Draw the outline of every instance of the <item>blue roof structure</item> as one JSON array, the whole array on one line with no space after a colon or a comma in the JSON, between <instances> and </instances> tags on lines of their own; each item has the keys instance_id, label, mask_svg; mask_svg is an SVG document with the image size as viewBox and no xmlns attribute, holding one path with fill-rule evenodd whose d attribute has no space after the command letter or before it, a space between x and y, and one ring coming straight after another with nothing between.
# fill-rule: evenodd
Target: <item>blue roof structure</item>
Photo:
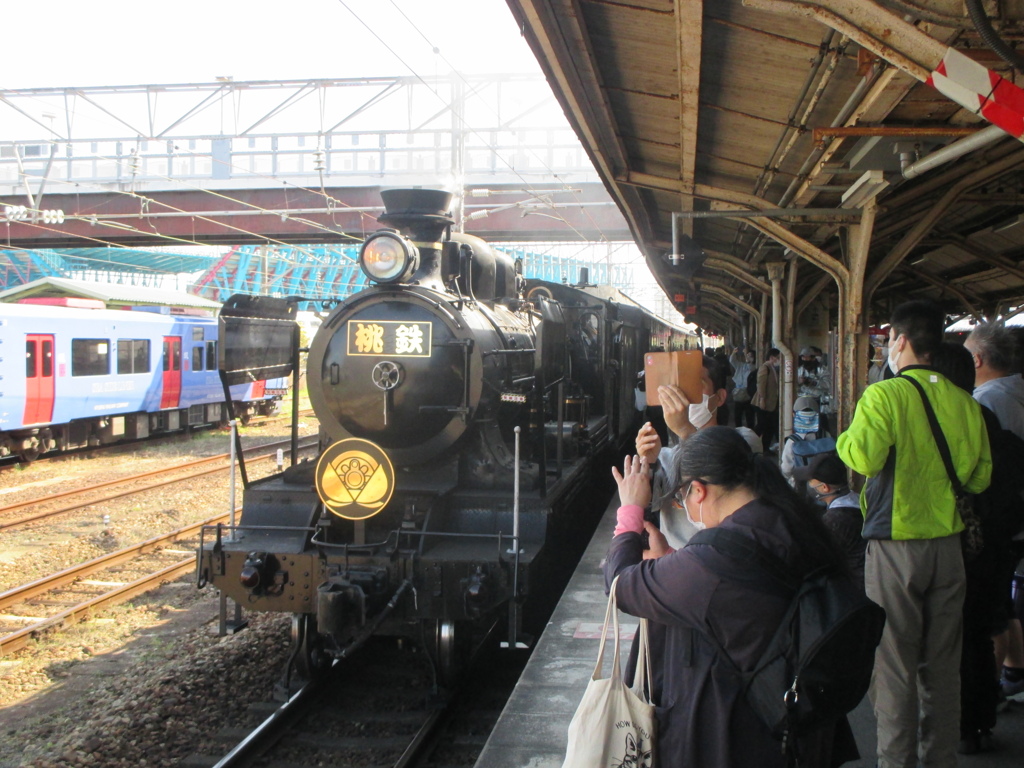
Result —
<instances>
[{"instance_id":1,"label":"blue roof structure","mask_svg":"<svg viewBox=\"0 0 1024 768\"><path fill-rule=\"evenodd\" d=\"M130 282L135 285L154 286L165 274L193 273L208 269L216 263L217 256L124 248L77 248L73 249L0 250L0 289L9 289L46 277L68 277L75 274L94 272L109 272L120 276L131 275Z\"/></svg>"}]
</instances>

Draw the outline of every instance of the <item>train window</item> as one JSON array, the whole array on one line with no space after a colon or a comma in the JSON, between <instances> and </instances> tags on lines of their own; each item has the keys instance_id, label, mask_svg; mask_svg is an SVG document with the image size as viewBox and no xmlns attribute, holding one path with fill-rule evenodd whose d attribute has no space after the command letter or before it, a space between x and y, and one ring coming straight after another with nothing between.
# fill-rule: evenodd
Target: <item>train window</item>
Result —
<instances>
[{"instance_id":1,"label":"train window","mask_svg":"<svg viewBox=\"0 0 1024 768\"><path fill-rule=\"evenodd\" d=\"M192 340L195 341L200 341L200 342L204 340L204 328L200 326L192 328Z\"/></svg>"},{"instance_id":2,"label":"train window","mask_svg":"<svg viewBox=\"0 0 1024 768\"><path fill-rule=\"evenodd\" d=\"M122 374L129 374L148 373L150 369L150 341L146 339L118 339L118 366L117 373Z\"/></svg>"},{"instance_id":3,"label":"train window","mask_svg":"<svg viewBox=\"0 0 1024 768\"><path fill-rule=\"evenodd\" d=\"M109 351L110 343L107 339L73 339L71 344L72 348L72 364L71 376L78 376L108 375L110 371Z\"/></svg>"},{"instance_id":4,"label":"train window","mask_svg":"<svg viewBox=\"0 0 1024 768\"><path fill-rule=\"evenodd\" d=\"M192 371L200 371L205 370L204 361L204 347L200 345L193 347L191 359L192 359Z\"/></svg>"},{"instance_id":5,"label":"train window","mask_svg":"<svg viewBox=\"0 0 1024 768\"><path fill-rule=\"evenodd\" d=\"M36 378L36 372L37 344L35 340L28 340L26 343L26 378Z\"/></svg>"},{"instance_id":6,"label":"train window","mask_svg":"<svg viewBox=\"0 0 1024 768\"><path fill-rule=\"evenodd\" d=\"M218 365L217 360L217 345L216 341L208 341L206 344L206 352L207 370L216 370Z\"/></svg>"},{"instance_id":7,"label":"train window","mask_svg":"<svg viewBox=\"0 0 1024 768\"><path fill-rule=\"evenodd\" d=\"M53 373L53 342L45 339L42 343L42 377L52 377Z\"/></svg>"},{"instance_id":8,"label":"train window","mask_svg":"<svg viewBox=\"0 0 1024 768\"><path fill-rule=\"evenodd\" d=\"M150 345L151 341L147 339L133 340L133 373L148 373L151 369Z\"/></svg>"},{"instance_id":9,"label":"train window","mask_svg":"<svg viewBox=\"0 0 1024 768\"><path fill-rule=\"evenodd\" d=\"M177 371L181 369L181 357L182 351L180 338L165 337L163 344L163 368L164 372L173 371Z\"/></svg>"}]
</instances>

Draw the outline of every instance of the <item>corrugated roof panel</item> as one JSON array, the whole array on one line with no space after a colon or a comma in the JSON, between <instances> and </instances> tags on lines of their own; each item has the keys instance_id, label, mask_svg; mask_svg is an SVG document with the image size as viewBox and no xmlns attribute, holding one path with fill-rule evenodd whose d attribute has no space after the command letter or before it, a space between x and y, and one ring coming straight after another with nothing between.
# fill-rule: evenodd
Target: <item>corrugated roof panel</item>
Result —
<instances>
[{"instance_id":1,"label":"corrugated roof panel","mask_svg":"<svg viewBox=\"0 0 1024 768\"><path fill-rule=\"evenodd\" d=\"M582 2L581 6L590 38L590 44L601 70L603 83L607 88L622 88L668 96L678 95L677 50L674 14L594 2Z\"/></svg>"},{"instance_id":2,"label":"corrugated roof panel","mask_svg":"<svg viewBox=\"0 0 1024 768\"><path fill-rule=\"evenodd\" d=\"M545 41L534 47L560 75L555 84L578 88L570 102L581 107L573 118L585 125L591 151L605 156L605 181L627 208L644 250L670 293L676 278L660 265L670 237L672 210L707 207L706 201L631 185L663 184L695 174L694 183L759 195L773 205L792 185L796 206L833 207L858 175L841 166L862 146L858 137L814 143L811 130L830 125L847 104L853 110L851 122L863 128L971 124L978 119L929 87L861 52L859 45L813 19L785 12L792 4L778 3L779 12L750 9L740 0L704 0L702 28L681 27L674 14L677 8L692 12L696 5L648 0L509 0L510 6L530 9L523 21ZM1011 152L1007 141L909 182L900 178L896 140L888 137L868 162L870 168L890 173L890 188L881 194L868 268L869 275L923 216L940 209L930 244L917 245L901 268L887 277L874 296L874 309L909 296L926 295L955 307L959 301L944 285L945 273L968 295L978 292L994 299L1022 292L1017 276L1024 256L1024 224L1000 238L986 230L1024 208L1024 202L1011 199L1017 190L1024 199L1024 180L1010 174L947 206L941 199L966 174L985 169ZM710 218L692 223L699 242L747 258L755 240L762 244L757 263L783 249L746 222ZM687 124L687 82L680 93L678 51L699 38L701 46L699 97L696 125ZM976 43L971 31L933 26L924 28L940 44L955 44L996 72L1007 71ZM841 255L837 224L786 221L785 227L820 247ZM845 47L834 73L809 116L804 116L806 99L815 92L826 66L816 64L824 39ZM800 261L798 292L817 282L821 273L815 266ZM942 245L941 238L968 238L975 253ZM1005 268L994 268L977 255L980 247L999 255ZM950 141L941 138L918 142L924 154ZM1003 19L1024 17L1016 3L1002 8ZM913 269L908 262L925 253L943 250ZM827 148L829 168L820 169L817 158ZM681 166L688 160L696 130L693 169ZM790 149L782 161L777 154L780 140ZM1005 199L997 203L983 198L989 190ZM861 82L872 87L855 93Z\"/></svg>"},{"instance_id":3,"label":"corrugated roof panel","mask_svg":"<svg viewBox=\"0 0 1024 768\"><path fill-rule=\"evenodd\" d=\"M14 301L20 298L36 296L80 296L99 300L111 305L148 305L194 307L216 310L220 308L220 303L182 292L115 284L89 282L64 278L47 277L0 293L0 302Z\"/></svg>"}]
</instances>

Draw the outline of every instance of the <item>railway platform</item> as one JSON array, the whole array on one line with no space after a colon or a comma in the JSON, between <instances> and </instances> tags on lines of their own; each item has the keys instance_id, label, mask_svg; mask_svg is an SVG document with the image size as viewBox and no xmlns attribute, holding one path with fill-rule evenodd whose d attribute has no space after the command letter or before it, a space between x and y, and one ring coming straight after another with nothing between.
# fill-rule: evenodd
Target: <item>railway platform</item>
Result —
<instances>
[{"instance_id":1,"label":"railway platform","mask_svg":"<svg viewBox=\"0 0 1024 768\"><path fill-rule=\"evenodd\" d=\"M477 761L476 768L560 768L565 755L568 725L580 701L594 667L606 605L603 576L600 567L612 535L618 501L616 495L609 505L565 592L547 624L516 687ZM984 753L960 756L960 765L969 768L1017 768L1024 763L1024 704L1012 703L1000 716L994 732L995 749ZM850 717L862 759L844 764L846 768L867 768L875 765L875 719L866 697ZM635 632L636 619L620 613L620 627L624 637ZM610 657L610 649L606 656L606 666Z\"/></svg>"}]
</instances>

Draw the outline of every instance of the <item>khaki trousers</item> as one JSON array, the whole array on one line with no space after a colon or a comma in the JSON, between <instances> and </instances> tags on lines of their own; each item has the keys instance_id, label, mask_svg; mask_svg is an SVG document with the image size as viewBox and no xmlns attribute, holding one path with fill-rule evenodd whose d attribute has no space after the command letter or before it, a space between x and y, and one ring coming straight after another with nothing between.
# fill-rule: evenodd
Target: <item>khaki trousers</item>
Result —
<instances>
[{"instance_id":1,"label":"khaki trousers","mask_svg":"<svg viewBox=\"0 0 1024 768\"><path fill-rule=\"evenodd\" d=\"M959 671L962 637L962 612L965 590L965 576L959 535L937 539L904 541L868 540L865 577L866 595L884 608L888 619L876 655L870 694L877 720L879 768L944 768L957 765L960 715L960 682Z\"/></svg>"}]
</instances>

